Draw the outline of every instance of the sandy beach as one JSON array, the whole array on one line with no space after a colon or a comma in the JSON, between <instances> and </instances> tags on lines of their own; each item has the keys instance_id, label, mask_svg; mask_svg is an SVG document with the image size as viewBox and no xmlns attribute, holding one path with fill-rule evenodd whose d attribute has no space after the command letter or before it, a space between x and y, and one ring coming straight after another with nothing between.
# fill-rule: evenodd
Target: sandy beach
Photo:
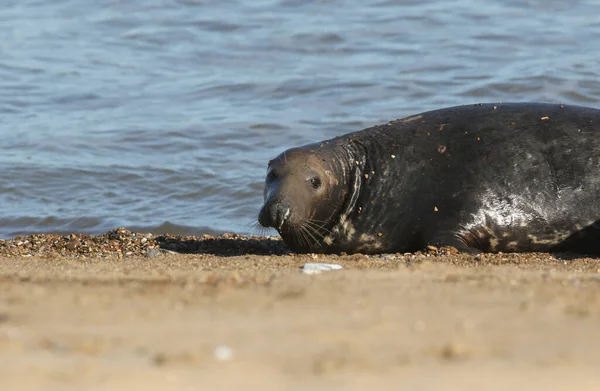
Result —
<instances>
[{"instance_id":1,"label":"sandy beach","mask_svg":"<svg viewBox=\"0 0 600 391\"><path fill-rule=\"evenodd\" d=\"M0 376L4 390L148 390L307 389L324 390L337 389L484 390L548 390L600 390L600 331L600 260L559 254L500 254L479 256L431 254L327 256L288 254L278 241L259 238L251 242L242 237L159 240L147 235L148 248L165 249L146 257L132 247L117 251L123 239L112 239L111 249L102 255L77 252L84 239L63 238L72 250L60 250L57 237L41 236L39 240L54 240L55 248L21 254L6 249L26 246L27 238L0 242ZM302 273L301 267L306 263L324 262L342 265L344 269L311 275ZM167 246L180 250L183 243L197 253L173 254L166 250Z\"/></svg>"}]
</instances>

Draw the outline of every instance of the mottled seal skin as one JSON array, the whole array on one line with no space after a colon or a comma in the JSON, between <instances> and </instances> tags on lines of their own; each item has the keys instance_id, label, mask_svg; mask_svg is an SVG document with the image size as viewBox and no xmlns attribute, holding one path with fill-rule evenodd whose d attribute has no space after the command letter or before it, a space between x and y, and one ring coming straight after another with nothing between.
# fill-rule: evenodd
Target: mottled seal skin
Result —
<instances>
[{"instance_id":1,"label":"mottled seal skin","mask_svg":"<svg viewBox=\"0 0 600 391\"><path fill-rule=\"evenodd\" d=\"M566 105L535 103L502 103L451 107L423 113L317 143L287 150L269 162L264 192L265 202L259 214L259 223L266 227L274 227L293 251L321 253L389 253L418 251L428 246L453 246L464 252L556 252L565 251L600 255L600 110Z\"/></svg>"}]
</instances>

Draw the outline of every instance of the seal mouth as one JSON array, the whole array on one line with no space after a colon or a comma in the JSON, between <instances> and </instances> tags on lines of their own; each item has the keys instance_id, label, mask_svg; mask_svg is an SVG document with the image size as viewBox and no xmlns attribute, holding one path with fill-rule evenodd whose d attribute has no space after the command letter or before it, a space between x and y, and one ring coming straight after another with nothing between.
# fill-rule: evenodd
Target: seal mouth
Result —
<instances>
[{"instance_id":1,"label":"seal mouth","mask_svg":"<svg viewBox=\"0 0 600 391\"><path fill-rule=\"evenodd\" d=\"M278 230L281 231L283 227L283 226L288 219L291 213L289 208L287 208L280 223L278 227Z\"/></svg>"}]
</instances>

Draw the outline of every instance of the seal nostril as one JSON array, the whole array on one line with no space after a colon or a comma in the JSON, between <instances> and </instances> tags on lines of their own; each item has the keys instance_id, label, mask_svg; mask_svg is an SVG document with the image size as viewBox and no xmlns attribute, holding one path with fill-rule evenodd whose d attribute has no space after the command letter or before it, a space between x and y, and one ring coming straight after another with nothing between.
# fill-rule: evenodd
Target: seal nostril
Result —
<instances>
[{"instance_id":1,"label":"seal nostril","mask_svg":"<svg viewBox=\"0 0 600 391\"><path fill-rule=\"evenodd\" d=\"M271 182L277 179L278 175L276 171L275 170L271 170L267 175L267 182Z\"/></svg>"},{"instance_id":2,"label":"seal nostril","mask_svg":"<svg viewBox=\"0 0 600 391\"><path fill-rule=\"evenodd\" d=\"M264 208L262 208L258 215L258 221L261 226L266 227L268 226L268 222L266 218L266 213L264 213Z\"/></svg>"},{"instance_id":3,"label":"seal nostril","mask_svg":"<svg viewBox=\"0 0 600 391\"><path fill-rule=\"evenodd\" d=\"M258 223L264 227L274 227L274 224L275 220L273 214L267 206L265 205L260 211L258 217Z\"/></svg>"}]
</instances>

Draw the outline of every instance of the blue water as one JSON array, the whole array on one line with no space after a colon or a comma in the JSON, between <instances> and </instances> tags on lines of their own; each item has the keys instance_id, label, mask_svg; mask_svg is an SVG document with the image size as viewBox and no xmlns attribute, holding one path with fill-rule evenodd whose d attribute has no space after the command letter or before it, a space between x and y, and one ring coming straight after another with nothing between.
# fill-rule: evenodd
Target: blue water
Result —
<instances>
[{"instance_id":1,"label":"blue water","mask_svg":"<svg viewBox=\"0 0 600 391\"><path fill-rule=\"evenodd\" d=\"M226 0L32 1L3 1L0 17L0 238L36 232L76 232L101 233L118 226L153 232L191 233L229 231L249 233L262 200L262 183L267 160L287 148L327 138L430 109L466 103L505 101L549 101L600 107L600 3L593 1L518 0L487 2L468 0L444 1L352 1L334 0L240 1Z\"/></svg>"}]
</instances>

